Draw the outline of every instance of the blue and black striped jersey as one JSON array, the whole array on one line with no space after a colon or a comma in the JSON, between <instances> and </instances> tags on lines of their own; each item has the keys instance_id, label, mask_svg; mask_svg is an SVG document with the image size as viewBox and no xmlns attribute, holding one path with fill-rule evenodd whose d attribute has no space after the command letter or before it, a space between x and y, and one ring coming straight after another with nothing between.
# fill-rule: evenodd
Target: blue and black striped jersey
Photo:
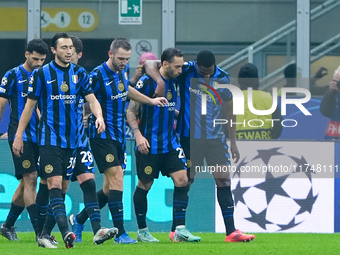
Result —
<instances>
[{"instance_id":1,"label":"blue and black striped jersey","mask_svg":"<svg viewBox=\"0 0 340 255\"><path fill-rule=\"evenodd\" d=\"M21 115L23 111L28 93L29 84L31 73L24 69L22 64L6 72L1 82L0 89L0 96L9 100L10 105L11 109L10 120L8 128L8 141L14 141L15 135ZM24 132L23 137L23 141L38 143L36 132L37 130L38 120L38 116L36 111L34 111L31 119Z\"/></svg>"},{"instance_id":2,"label":"blue and black striped jersey","mask_svg":"<svg viewBox=\"0 0 340 255\"><path fill-rule=\"evenodd\" d=\"M215 139L223 136L223 129L222 125L216 125L214 128L213 121L214 119L225 118L221 116L222 106L218 99L210 96L217 97L215 92L217 92L222 101L232 100L232 93L227 88L219 89L212 91L211 88L214 88L214 83L217 82L221 84L230 84L230 79L229 74L220 68L216 66L214 75L208 79L203 79L201 75L198 73L195 61L191 61L184 64L181 75L177 78L178 80L180 91L180 109L177 124L177 132L181 135L187 137L190 135L194 138L199 139ZM201 102L202 93L207 95L207 115L202 115L201 113L202 109ZM203 85L209 82L208 87Z\"/></svg>"},{"instance_id":3,"label":"blue and black striped jersey","mask_svg":"<svg viewBox=\"0 0 340 255\"><path fill-rule=\"evenodd\" d=\"M82 103L82 99L87 95L93 92L91 88L91 79L83 67L72 63L66 68L57 65L54 60L34 72L30 84L29 93L28 97L38 101L38 107L41 112L41 116L38 128L38 137L40 146L47 145L57 146L63 148L69 148L73 149L79 147L85 141L86 137L85 132L82 131L83 125L79 123L79 108Z\"/></svg>"},{"instance_id":4,"label":"blue and black striped jersey","mask_svg":"<svg viewBox=\"0 0 340 255\"><path fill-rule=\"evenodd\" d=\"M125 70L119 73L112 71L107 65L105 61L104 63L96 67L91 73L93 90L102 108L103 116L106 126L106 131L98 135L95 128L95 117L91 115L91 119L89 127L89 138L97 138L114 140L124 144L125 138L126 115L128 88L128 75Z\"/></svg>"},{"instance_id":5,"label":"blue and black striped jersey","mask_svg":"<svg viewBox=\"0 0 340 255\"><path fill-rule=\"evenodd\" d=\"M174 126L175 113L176 103L177 103L176 80L173 79L168 81L163 78L166 86L166 96L169 103L164 107L143 105L141 112L141 120L139 124L139 128L141 133L148 141L150 145L150 154L163 154L180 147ZM145 75L140 78L141 79L137 82L136 89L148 97L152 97L155 91L157 85L149 76Z\"/></svg>"}]
</instances>

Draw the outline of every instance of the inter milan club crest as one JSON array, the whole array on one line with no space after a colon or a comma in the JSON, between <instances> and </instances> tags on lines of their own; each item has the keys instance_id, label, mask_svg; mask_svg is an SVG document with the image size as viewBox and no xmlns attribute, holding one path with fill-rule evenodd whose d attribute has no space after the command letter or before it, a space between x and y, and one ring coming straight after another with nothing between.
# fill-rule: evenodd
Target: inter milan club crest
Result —
<instances>
[{"instance_id":1,"label":"inter milan club crest","mask_svg":"<svg viewBox=\"0 0 340 255\"><path fill-rule=\"evenodd\" d=\"M78 81L78 75L72 75L72 81L73 83L77 83Z\"/></svg>"},{"instance_id":2,"label":"inter milan club crest","mask_svg":"<svg viewBox=\"0 0 340 255\"><path fill-rule=\"evenodd\" d=\"M170 100L173 98L172 94L169 90L169 92L167 92L167 99Z\"/></svg>"},{"instance_id":3,"label":"inter milan club crest","mask_svg":"<svg viewBox=\"0 0 340 255\"><path fill-rule=\"evenodd\" d=\"M114 155L110 154L107 154L105 159L106 159L107 162L110 163L114 161Z\"/></svg>"},{"instance_id":4,"label":"inter milan club crest","mask_svg":"<svg viewBox=\"0 0 340 255\"><path fill-rule=\"evenodd\" d=\"M146 166L144 170L145 174L150 175L151 174L153 170L151 166Z\"/></svg>"},{"instance_id":5,"label":"inter milan club crest","mask_svg":"<svg viewBox=\"0 0 340 255\"><path fill-rule=\"evenodd\" d=\"M67 92L69 88L67 84L66 83L65 81L62 85L61 83L60 89L64 92Z\"/></svg>"},{"instance_id":6,"label":"inter milan club crest","mask_svg":"<svg viewBox=\"0 0 340 255\"><path fill-rule=\"evenodd\" d=\"M124 84L121 82L120 82L118 86L118 89L121 91L123 91L125 88Z\"/></svg>"}]
</instances>

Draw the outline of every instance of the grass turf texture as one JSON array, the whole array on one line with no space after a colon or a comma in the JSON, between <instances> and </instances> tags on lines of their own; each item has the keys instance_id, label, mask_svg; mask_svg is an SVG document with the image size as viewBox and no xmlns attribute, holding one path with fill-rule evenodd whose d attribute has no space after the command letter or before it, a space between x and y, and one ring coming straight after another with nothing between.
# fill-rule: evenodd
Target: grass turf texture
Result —
<instances>
[{"instance_id":1,"label":"grass turf texture","mask_svg":"<svg viewBox=\"0 0 340 255\"><path fill-rule=\"evenodd\" d=\"M134 254L141 255L145 254L149 255L158 254L174 255L191 254L274 254L306 254L310 255L315 254L339 254L340 234L311 234L261 233L257 233L254 241L247 243L224 243L225 234L207 233L201 233L197 234L203 239L198 243L174 243L169 240L168 233L151 233L161 242L157 243L141 243L125 245L114 244L112 239L101 245L94 245L92 242L92 233L88 232L83 233L83 243L75 243L75 249L66 249L59 233L53 233L59 242L58 249L49 249L38 247L33 233L29 232L18 232L19 241L16 242L10 241L0 236L0 255L13 254L22 254L33 255L46 254L50 255L57 254L73 254L77 255L92 254L100 255L113 254L117 254L121 255L126 254L132 255ZM131 237L136 238L136 233L129 233Z\"/></svg>"}]
</instances>

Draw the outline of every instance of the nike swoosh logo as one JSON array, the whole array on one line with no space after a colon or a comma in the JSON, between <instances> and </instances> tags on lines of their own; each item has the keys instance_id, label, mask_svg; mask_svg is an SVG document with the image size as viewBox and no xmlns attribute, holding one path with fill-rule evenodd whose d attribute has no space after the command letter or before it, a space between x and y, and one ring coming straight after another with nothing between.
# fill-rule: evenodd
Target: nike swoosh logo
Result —
<instances>
[{"instance_id":1,"label":"nike swoosh logo","mask_svg":"<svg viewBox=\"0 0 340 255\"><path fill-rule=\"evenodd\" d=\"M73 174L71 173L66 173L66 176L71 176Z\"/></svg>"},{"instance_id":2,"label":"nike swoosh logo","mask_svg":"<svg viewBox=\"0 0 340 255\"><path fill-rule=\"evenodd\" d=\"M19 80L18 83L20 84L28 80Z\"/></svg>"},{"instance_id":3,"label":"nike swoosh logo","mask_svg":"<svg viewBox=\"0 0 340 255\"><path fill-rule=\"evenodd\" d=\"M92 167L88 166L88 170L90 170L94 168L95 167Z\"/></svg>"},{"instance_id":4,"label":"nike swoosh logo","mask_svg":"<svg viewBox=\"0 0 340 255\"><path fill-rule=\"evenodd\" d=\"M109 81L111 82L106 82L106 86L110 85L113 81Z\"/></svg>"},{"instance_id":5,"label":"nike swoosh logo","mask_svg":"<svg viewBox=\"0 0 340 255\"><path fill-rule=\"evenodd\" d=\"M190 238L188 237L190 236L180 235L182 237L186 239Z\"/></svg>"},{"instance_id":6,"label":"nike swoosh logo","mask_svg":"<svg viewBox=\"0 0 340 255\"><path fill-rule=\"evenodd\" d=\"M54 80L48 81L47 80L47 84L49 84L57 80L55 78Z\"/></svg>"},{"instance_id":7,"label":"nike swoosh logo","mask_svg":"<svg viewBox=\"0 0 340 255\"><path fill-rule=\"evenodd\" d=\"M120 212L124 210L122 209L117 210Z\"/></svg>"}]
</instances>

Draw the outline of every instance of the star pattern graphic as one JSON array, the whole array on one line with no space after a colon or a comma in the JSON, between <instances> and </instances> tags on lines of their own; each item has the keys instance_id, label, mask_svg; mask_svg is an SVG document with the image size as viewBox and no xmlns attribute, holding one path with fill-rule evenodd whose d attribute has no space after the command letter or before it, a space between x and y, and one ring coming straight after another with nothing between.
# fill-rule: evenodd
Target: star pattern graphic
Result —
<instances>
[{"instance_id":1,"label":"star pattern graphic","mask_svg":"<svg viewBox=\"0 0 340 255\"><path fill-rule=\"evenodd\" d=\"M318 196L319 195L313 196L313 189L310 189L309 193L306 199L297 199L293 200L300 206L300 209L298 213L296 214L299 214L308 211L310 213L311 213L313 206Z\"/></svg>"},{"instance_id":2,"label":"star pattern graphic","mask_svg":"<svg viewBox=\"0 0 340 255\"><path fill-rule=\"evenodd\" d=\"M255 185L255 187L264 191L265 191L266 195L267 203L268 205L272 199L275 195L280 195L286 197L290 197L282 187L283 182L286 180L289 175L282 176L275 178L273 176L271 172L267 172L266 175L266 181Z\"/></svg>"},{"instance_id":3,"label":"star pattern graphic","mask_svg":"<svg viewBox=\"0 0 340 255\"><path fill-rule=\"evenodd\" d=\"M266 209L262 211L258 214L257 214L249 208L248 208L251 215L252 216L244 219L248 220L250 222L256 223L258 226L265 230L266 230L266 224L271 224L273 223L267 220L266 219L266 215L267 209Z\"/></svg>"},{"instance_id":4,"label":"star pattern graphic","mask_svg":"<svg viewBox=\"0 0 340 255\"><path fill-rule=\"evenodd\" d=\"M302 155L301 159L291 156L289 157L291 158L295 161L297 165L296 170L296 172L302 172L306 174L309 180L313 179L312 178L312 173L314 173L311 167L308 167L308 164L304 157Z\"/></svg>"},{"instance_id":5,"label":"star pattern graphic","mask_svg":"<svg viewBox=\"0 0 340 255\"><path fill-rule=\"evenodd\" d=\"M302 223L304 221L297 223L295 223L295 216L291 221L291 222L286 225L276 225L278 226L282 229L278 230L281 231L285 230L290 229Z\"/></svg>"},{"instance_id":6,"label":"star pattern graphic","mask_svg":"<svg viewBox=\"0 0 340 255\"><path fill-rule=\"evenodd\" d=\"M277 151L282 148L279 147L277 148L273 148L266 150L257 150L258 154L253 160L255 160L259 158L262 159L265 164L268 165L268 163L271 157L277 155L285 155L282 153Z\"/></svg>"},{"instance_id":7,"label":"star pattern graphic","mask_svg":"<svg viewBox=\"0 0 340 255\"><path fill-rule=\"evenodd\" d=\"M290 172L282 176L275 177L270 171L266 172L265 181L257 184L251 187L241 187L240 180L233 191L235 203L236 206L240 202L247 206L251 216L243 218L250 222L255 223L262 229L266 230L266 224L275 224L279 227L281 231L293 228L301 224L304 220L298 223L295 223L295 217L287 224L279 224L267 220L266 217L268 207L263 210L259 213L256 213L245 203L244 196L248 189L254 187L264 191L265 193L268 206L275 195L277 195L289 198L296 202L301 207L295 216L307 212L311 214L314 205L319 195L313 196L313 186L310 190L308 196L304 199L298 199L290 197L282 187L283 184L290 175ZM312 181L314 171L310 168L308 168L308 163L304 157L296 157L279 152L280 147L263 150L257 150L257 154L254 158L247 162L245 158L237 165L237 170L233 175L233 177L237 176L242 179L240 168L257 159L261 159L267 166L272 156L283 155L292 159L297 166L302 166L295 168L296 172L301 172L305 173L307 178Z\"/></svg>"},{"instance_id":8,"label":"star pattern graphic","mask_svg":"<svg viewBox=\"0 0 340 255\"><path fill-rule=\"evenodd\" d=\"M244 204L246 204L244 200L243 195L249 188L250 187L241 187L240 182L241 181L239 181L236 187L232 192L234 196L234 201L235 207L239 201L243 203Z\"/></svg>"}]
</instances>

